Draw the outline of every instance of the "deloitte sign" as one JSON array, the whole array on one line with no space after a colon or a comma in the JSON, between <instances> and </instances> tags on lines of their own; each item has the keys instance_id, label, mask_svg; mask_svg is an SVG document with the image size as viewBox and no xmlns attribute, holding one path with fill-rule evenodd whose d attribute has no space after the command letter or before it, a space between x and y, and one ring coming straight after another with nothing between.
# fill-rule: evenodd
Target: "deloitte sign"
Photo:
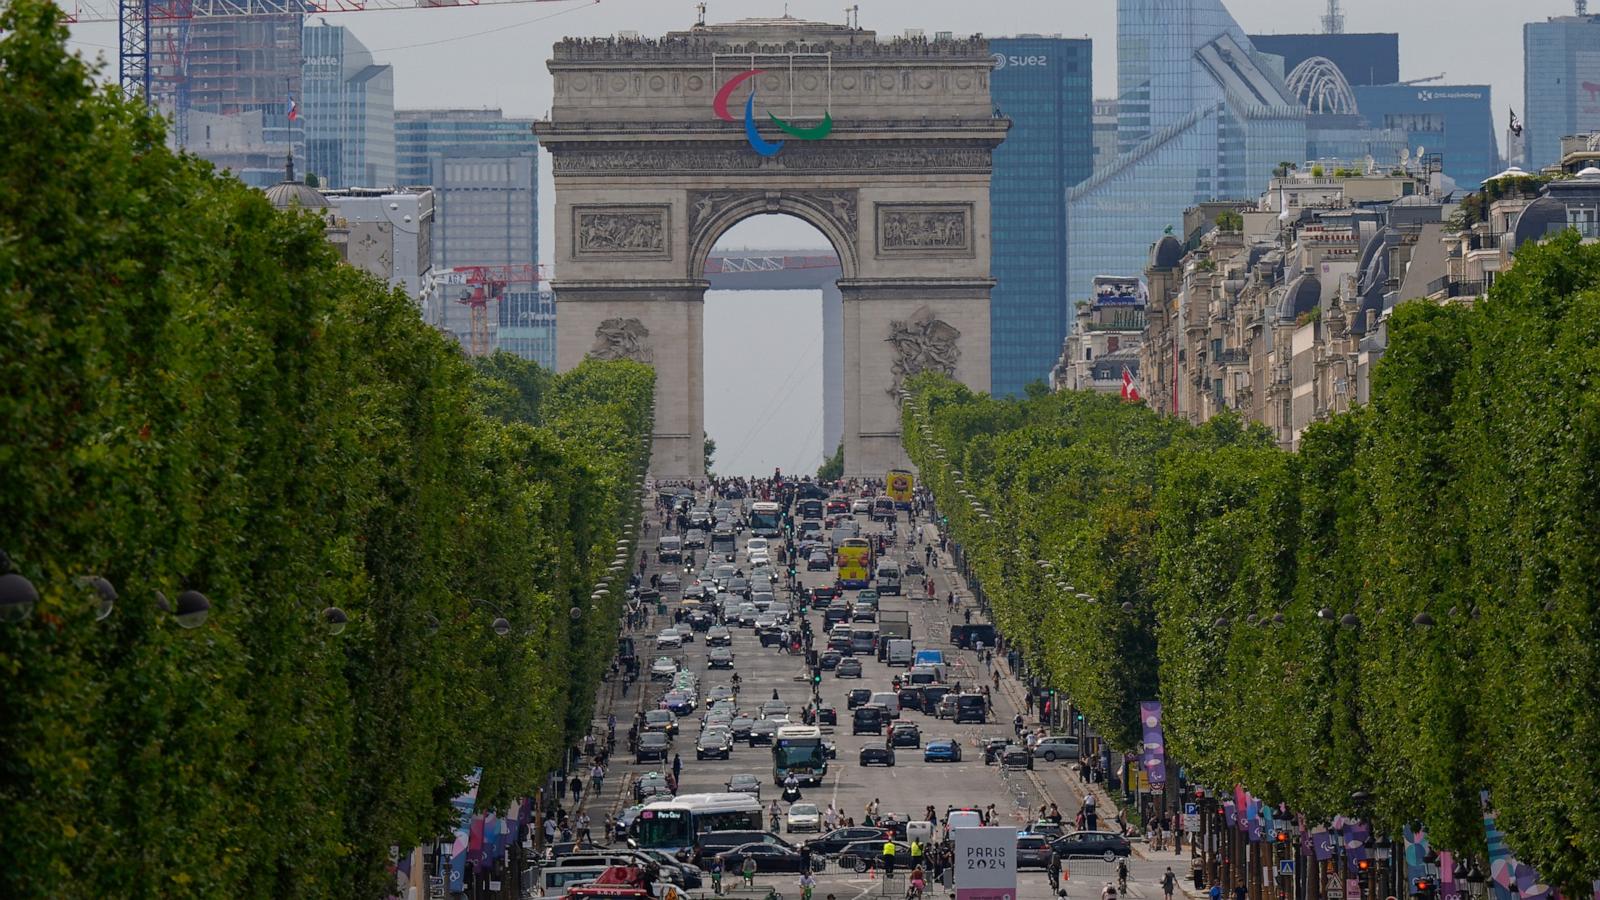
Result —
<instances>
[{"instance_id":1,"label":"deloitte sign","mask_svg":"<svg viewBox=\"0 0 1600 900\"><path fill-rule=\"evenodd\" d=\"M1046 68L1048 64L1048 57L1044 55L1010 55L1002 53L994 53L992 56L994 69L998 70L1010 68Z\"/></svg>"}]
</instances>

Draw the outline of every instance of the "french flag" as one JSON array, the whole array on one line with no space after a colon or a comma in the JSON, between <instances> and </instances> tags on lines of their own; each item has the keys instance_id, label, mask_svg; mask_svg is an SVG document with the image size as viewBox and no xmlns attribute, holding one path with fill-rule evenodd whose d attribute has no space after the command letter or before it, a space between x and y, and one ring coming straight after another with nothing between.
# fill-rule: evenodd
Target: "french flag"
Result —
<instances>
[{"instance_id":1,"label":"french flag","mask_svg":"<svg viewBox=\"0 0 1600 900\"><path fill-rule=\"evenodd\" d=\"M298 116L298 107L292 93L288 95L287 114L288 121L292 122L297 120Z\"/></svg>"}]
</instances>

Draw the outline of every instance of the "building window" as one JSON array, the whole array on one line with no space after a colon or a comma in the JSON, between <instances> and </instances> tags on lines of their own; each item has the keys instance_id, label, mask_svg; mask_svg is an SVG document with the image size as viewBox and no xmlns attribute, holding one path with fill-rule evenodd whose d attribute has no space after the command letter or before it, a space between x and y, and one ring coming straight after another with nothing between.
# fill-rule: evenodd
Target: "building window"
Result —
<instances>
[{"instance_id":1,"label":"building window","mask_svg":"<svg viewBox=\"0 0 1600 900\"><path fill-rule=\"evenodd\" d=\"M1092 348L1086 347L1084 353L1084 358L1086 361L1092 359Z\"/></svg>"},{"instance_id":2,"label":"building window","mask_svg":"<svg viewBox=\"0 0 1600 900\"><path fill-rule=\"evenodd\" d=\"M1107 343L1107 352L1112 353L1117 352L1119 348L1119 338L1115 336L1109 336Z\"/></svg>"}]
</instances>

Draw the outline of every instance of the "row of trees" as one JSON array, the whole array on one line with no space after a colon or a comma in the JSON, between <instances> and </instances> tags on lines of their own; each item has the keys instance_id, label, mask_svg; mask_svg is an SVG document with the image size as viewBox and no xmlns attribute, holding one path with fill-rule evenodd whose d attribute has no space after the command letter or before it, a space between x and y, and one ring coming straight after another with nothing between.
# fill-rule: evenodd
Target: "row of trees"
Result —
<instances>
[{"instance_id":1,"label":"row of trees","mask_svg":"<svg viewBox=\"0 0 1600 900\"><path fill-rule=\"evenodd\" d=\"M107 89L95 89L87 66L65 53L60 11L43 0L12 0L0 16L0 422L0 547L41 596L30 618L0 626L0 888L5 897L171 896L376 897L390 893L389 848L427 842L447 829L449 801L473 767L483 767L479 805L493 809L537 789L590 719L596 682L614 649L620 597L590 598L629 529L648 455L653 374L634 362L588 363L558 377L506 356L474 364L420 319L412 301L338 261L314 218L277 213L259 193L165 149L161 123ZM210 598L210 619L190 632L160 604L188 589ZM79 577L104 575L120 595L105 619ZM333 636L322 613L333 606L348 614L348 629Z\"/></svg>"},{"instance_id":2,"label":"row of trees","mask_svg":"<svg viewBox=\"0 0 1600 900\"><path fill-rule=\"evenodd\" d=\"M910 454L941 499L1003 626L1120 750L1139 747L1136 700L1162 699L1169 751L1199 783L1222 787L1241 782L1257 795L1320 819L1362 812L1393 832L1403 823L1424 822L1434 845L1484 853L1480 791L1487 790L1515 854L1570 895L1585 891L1600 870L1600 348L1600 248L1568 235L1519 250L1516 264L1473 309L1414 303L1396 308L1369 405L1306 430L1295 454L1277 450L1266 433L1225 416L1196 428L1108 397L1065 393L996 401L933 375L914 379L902 422ZM1357 791L1370 794L1370 809L1353 808Z\"/></svg>"}]
</instances>

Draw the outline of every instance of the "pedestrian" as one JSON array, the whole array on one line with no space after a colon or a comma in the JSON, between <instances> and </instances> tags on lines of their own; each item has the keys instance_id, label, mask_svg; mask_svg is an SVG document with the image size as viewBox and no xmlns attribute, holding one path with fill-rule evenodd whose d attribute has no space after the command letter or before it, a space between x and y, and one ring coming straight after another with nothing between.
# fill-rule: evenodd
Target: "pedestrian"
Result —
<instances>
[{"instance_id":1,"label":"pedestrian","mask_svg":"<svg viewBox=\"0 0 1600 900\"><path fill-rule=\"evenodd\" d=\"M573 802L575 805L579 802L583 786L582 780L578 775L574 774L571 779L569 788L571 793Z\"/></svg>"},{"instance_id":2,"label":"pedestrian","mask_svg":"<svg viewBox=\"0 0 1600 900\"><path fill-rule=\"evenodd\" d=\"M682 762L680 756L674 752L672 763L672 773L675 781L681 779Z\"/></svg>"},{"instance_id":3,"label":"pedestrian","mask_svg":"<svg viewBox=\"0 0 1600 900\"><path fill-rule=\"evenodd\" d=\"M586 842L592 841L591 830L591 820L589 816L586 812L580 812L576 820L577 826L577 831L580 839Z\"/></svg>"},{"instance_id":4,"label":"pedestrian","mask_svg":"<svg viewBox=\"0 0 1600 900\"><path fill-rule=\"evenodd\" d=\"M554 843L556 839L558 831L557 821L553 814L547 813L544 823L544 830L547 846Z\"/></svg>"},{"instance_id":5,"label":"pedestrian","mask_svg":"<svg viewBox=\"0 0 1600 900\"><path fill-rule=\"evenodd\" d=\"M605 770L602 764L597 761L591 768L591 773L592 791L596 794L602 789L605 775Z\"/></svg>"},{"instance_id":6,"label":"pedestrian","mask_svg":"<svg viewBox=\"0 0 1600 900\"><path fill-rule=\"evenodd\" d=\"M922 862L923 852L923 847L919 839L913 839L910 844L909 850L910 854L910 862L911 866L916 867L920 866Z\"/></svg>"},{"instance_id":7,"label":"pedestrian","mask_svg":"<svg viewBox=\"0 0 1600 900\"><path fill-rule=\"evenodd\" d=\"M1222 900L1223 892L1219 883L1213 883L1209 889L1208 894L1208 900Z\"/></svg>"},{"instance_id":8,"label":"pedestrian","mask_svg":"<svg viewBox=\"0 0 1600 900\"><path fill-rule=\"evenodd\" d=\"M1172 900L1176 883L1176 878L1175 874L1169 865L1165 871L1161 880L1161 884L1164 896L1164 900Z\"/></svg>"},{"instance_id":9,"label":"pedestrian","mask_svg":"<svg viewBox=\"0 0 1600 900\"><path fill-rule=\"evenodd\" d=\"M722 886L723 866L721 858L714 855L710 857L710 872L714 895L720 896L722 892Z\"/></svg>"},{"instance_id":10,"label":"pedestrian","mask_svg":"<svg viewBox=\"0 0 1600 900\"><path fill-rule=\"evenodd\" d=\"M753 888L753 879L756 873L757 867L754 857L747 855L744 859L741 870L745 888Z\"/></svg>"}]
</instances>

